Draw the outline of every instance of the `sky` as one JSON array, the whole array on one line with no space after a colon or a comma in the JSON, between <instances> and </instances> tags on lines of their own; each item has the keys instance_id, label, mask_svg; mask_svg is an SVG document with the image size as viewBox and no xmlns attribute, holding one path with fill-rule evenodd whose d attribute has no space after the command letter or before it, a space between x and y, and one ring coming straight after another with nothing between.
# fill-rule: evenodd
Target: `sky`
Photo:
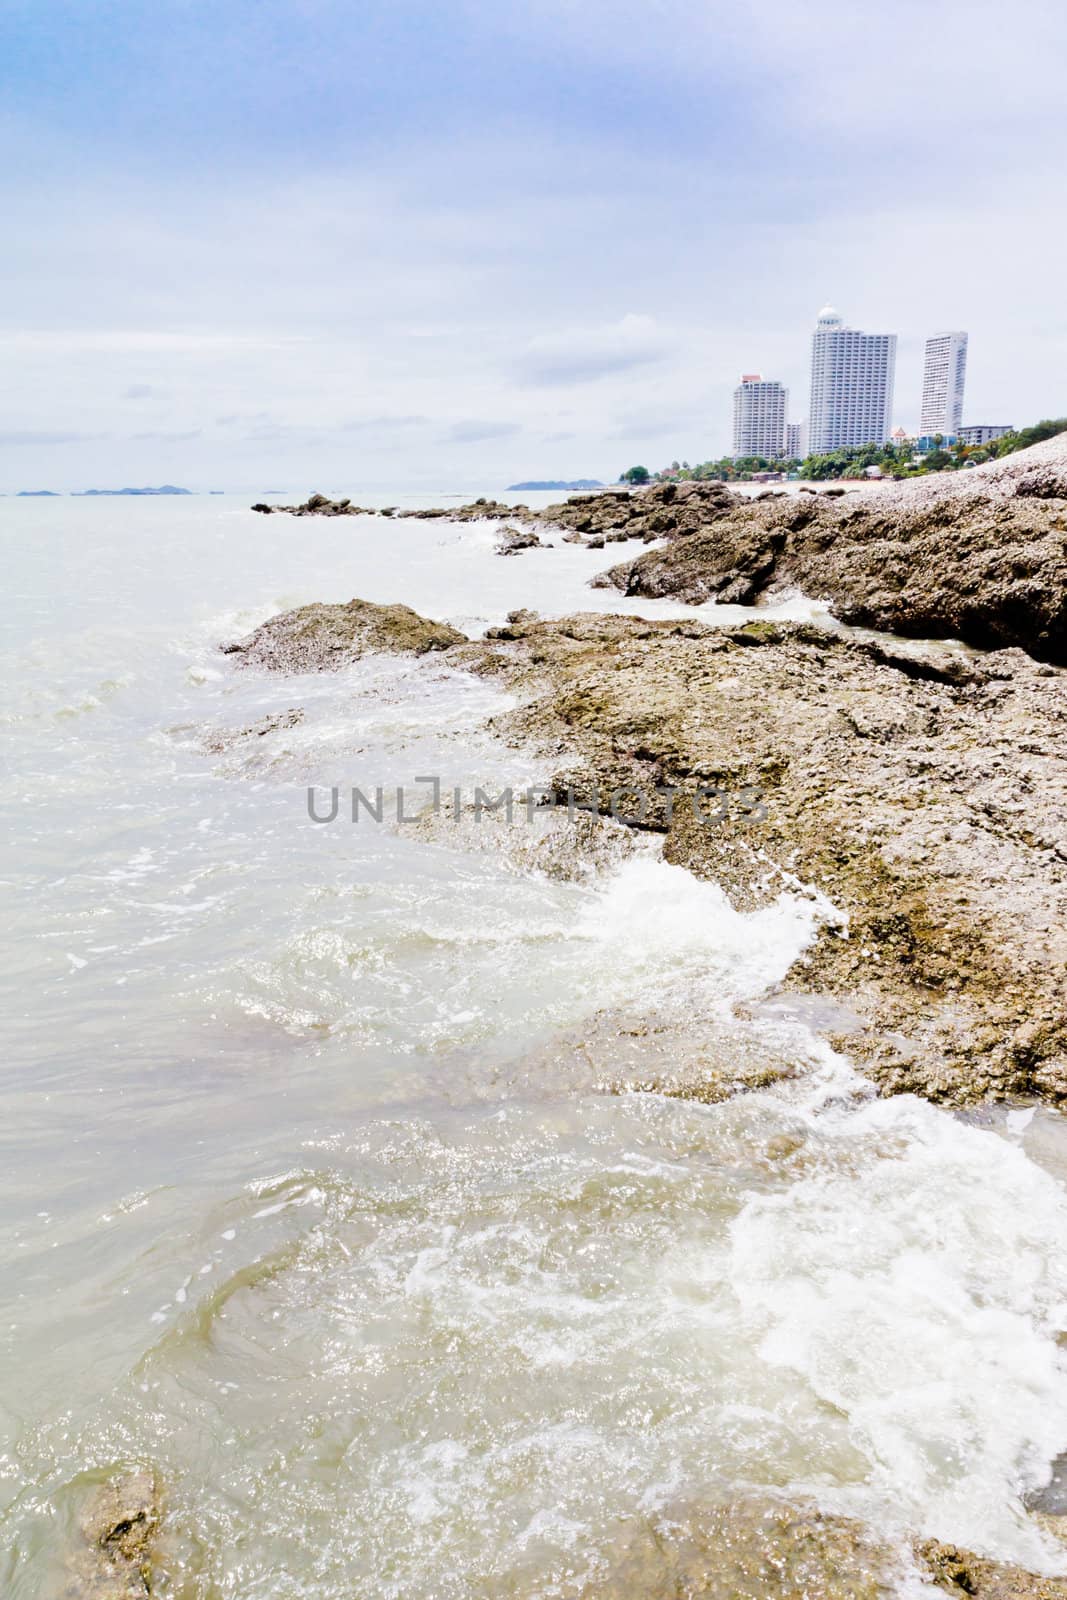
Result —
<instances>
[{"instance_id":1,"label":"sky","mask_svg":"<svg viewBox=\"0 0 1067 1600\"><path fill-rule=\"evenodd\" d=\"M714 458L730 448L731 392L743 370L786 382L793 421L806 416L811 329L820 306L832 301L853 327L899 334L895 422L917 424L923 338L956 327L971 334L965 421L1020 424L1067 412L1067 100L1062 85L1067 19L1062 0L847 6L841 1L545 0L0 0L0 371L0 492L170 483L264 493L494 489L523 478L616 477L628 465Z\"/></svg>"}]
</instances>

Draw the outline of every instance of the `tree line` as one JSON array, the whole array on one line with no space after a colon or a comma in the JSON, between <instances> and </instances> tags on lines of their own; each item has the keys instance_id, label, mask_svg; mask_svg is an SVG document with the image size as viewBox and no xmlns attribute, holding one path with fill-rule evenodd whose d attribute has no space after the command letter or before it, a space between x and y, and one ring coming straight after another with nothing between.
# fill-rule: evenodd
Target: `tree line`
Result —
<instances>
[{"instance_id":1,"label":"tree line","mask_svg":"<svg viewBox=\"0 0 1067 1600\"><path fill-rule=\"evenodd\" d=\"M868 445L799 458L729 457L694 464L676 460L656 473L641 465L630 467L620 475L620 481L636 485L658 482L697 480L750 481L760 472L791 472L806 480L861 479L869 467L878 467L886 477L909 478L936 472L973 467L1067 432L1067 417L1043 420L1027 428L1012 431L981 446L969 446L958 442L946 448L940 436L934 435L935 448L917 457L914 443Z\"/></svg>"}]
</instances>

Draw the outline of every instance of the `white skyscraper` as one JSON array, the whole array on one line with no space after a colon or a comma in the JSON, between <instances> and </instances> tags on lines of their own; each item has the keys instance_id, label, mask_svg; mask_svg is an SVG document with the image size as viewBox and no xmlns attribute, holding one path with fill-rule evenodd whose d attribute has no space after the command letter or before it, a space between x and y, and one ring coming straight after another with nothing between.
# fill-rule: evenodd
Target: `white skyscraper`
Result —
<instances>
[{"instance_id":1,"label":"white skyscraper","mask_svg":"<svg viewBox=\"0 0 1067 1600\"><path fill-rule=\"evenodd\" d=\"M780 457L784 449L788 391L777 381L765 381L759 373L743 375L734 395L733 454L735 458L756 456L768 459Z\"/></svg>"},{"instance_id":2,"label":"white skyscraper","mask_svg":"<svg viewBox=\"0 0 1067 1600\"><path fill-rule=\"evenodd\" d=\"M891 425L896 352L896 335L870 335L846 327L838 312L827 305L819 314L812 347L811 393L808 424L808 451L814 454L887 441Z\"/></svg>"},{"instance_id":3,"label":"white skyscraper","mask_svg":"<svg viewBox=\"0 0 1067 1600\"><path fill-rule=\"evenodd\" d=\"M930 337L926 342L920 428L921 436L944 435L958 437L962 420L968 337L967 332L950 332Z\"/></svg>"}]
</instances>

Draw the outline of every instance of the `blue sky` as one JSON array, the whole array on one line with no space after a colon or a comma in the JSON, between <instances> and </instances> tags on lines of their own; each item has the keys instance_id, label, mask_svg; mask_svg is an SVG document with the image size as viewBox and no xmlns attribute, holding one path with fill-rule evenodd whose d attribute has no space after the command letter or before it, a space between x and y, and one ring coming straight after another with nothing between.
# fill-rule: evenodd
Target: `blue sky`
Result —
<instances>
[{"instance_id":1,"label":"blue sky","mask_svg":"<svg viewBox=\"0 0 1067 1600\"><path fill-rule=\"evenodd\" d=\"M0 257L0 489L166 481L232 488L493 487L522 476L614 475L627 464L717 455L729 446L730 393L742 368L787 381L793 418L805 415L808 339L817 308L830 298L854 325L900 334L896 420L916 422L922 337L945 327L970 330L969 420L1020 423L1067 410L1067 318L1062 299L1067 121L1061 82L1067 27L1060 4L897 5L863 13L832 0L737 7L686 0L526 0L522 7L484 0L215 0L0 1L0 125L6 246Z\"/></svg>"}]
</instances>

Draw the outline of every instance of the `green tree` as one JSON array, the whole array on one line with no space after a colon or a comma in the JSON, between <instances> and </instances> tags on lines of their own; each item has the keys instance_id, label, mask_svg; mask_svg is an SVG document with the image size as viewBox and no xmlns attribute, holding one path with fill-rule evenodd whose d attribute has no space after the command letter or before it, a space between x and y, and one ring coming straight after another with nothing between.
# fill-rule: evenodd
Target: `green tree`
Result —
<instances>
[{"instance_id":1,"label":"green tree","mask_svg":"<svg viewBox=\"0 0 1067 1600\"><path fill-rule=\"evenodd\" d=\"M649 482L651 474L645 466L638 465L628 469L620 475L620 482L628 482L635 485L643 485Z\"/></svg>"}]
</instances>

